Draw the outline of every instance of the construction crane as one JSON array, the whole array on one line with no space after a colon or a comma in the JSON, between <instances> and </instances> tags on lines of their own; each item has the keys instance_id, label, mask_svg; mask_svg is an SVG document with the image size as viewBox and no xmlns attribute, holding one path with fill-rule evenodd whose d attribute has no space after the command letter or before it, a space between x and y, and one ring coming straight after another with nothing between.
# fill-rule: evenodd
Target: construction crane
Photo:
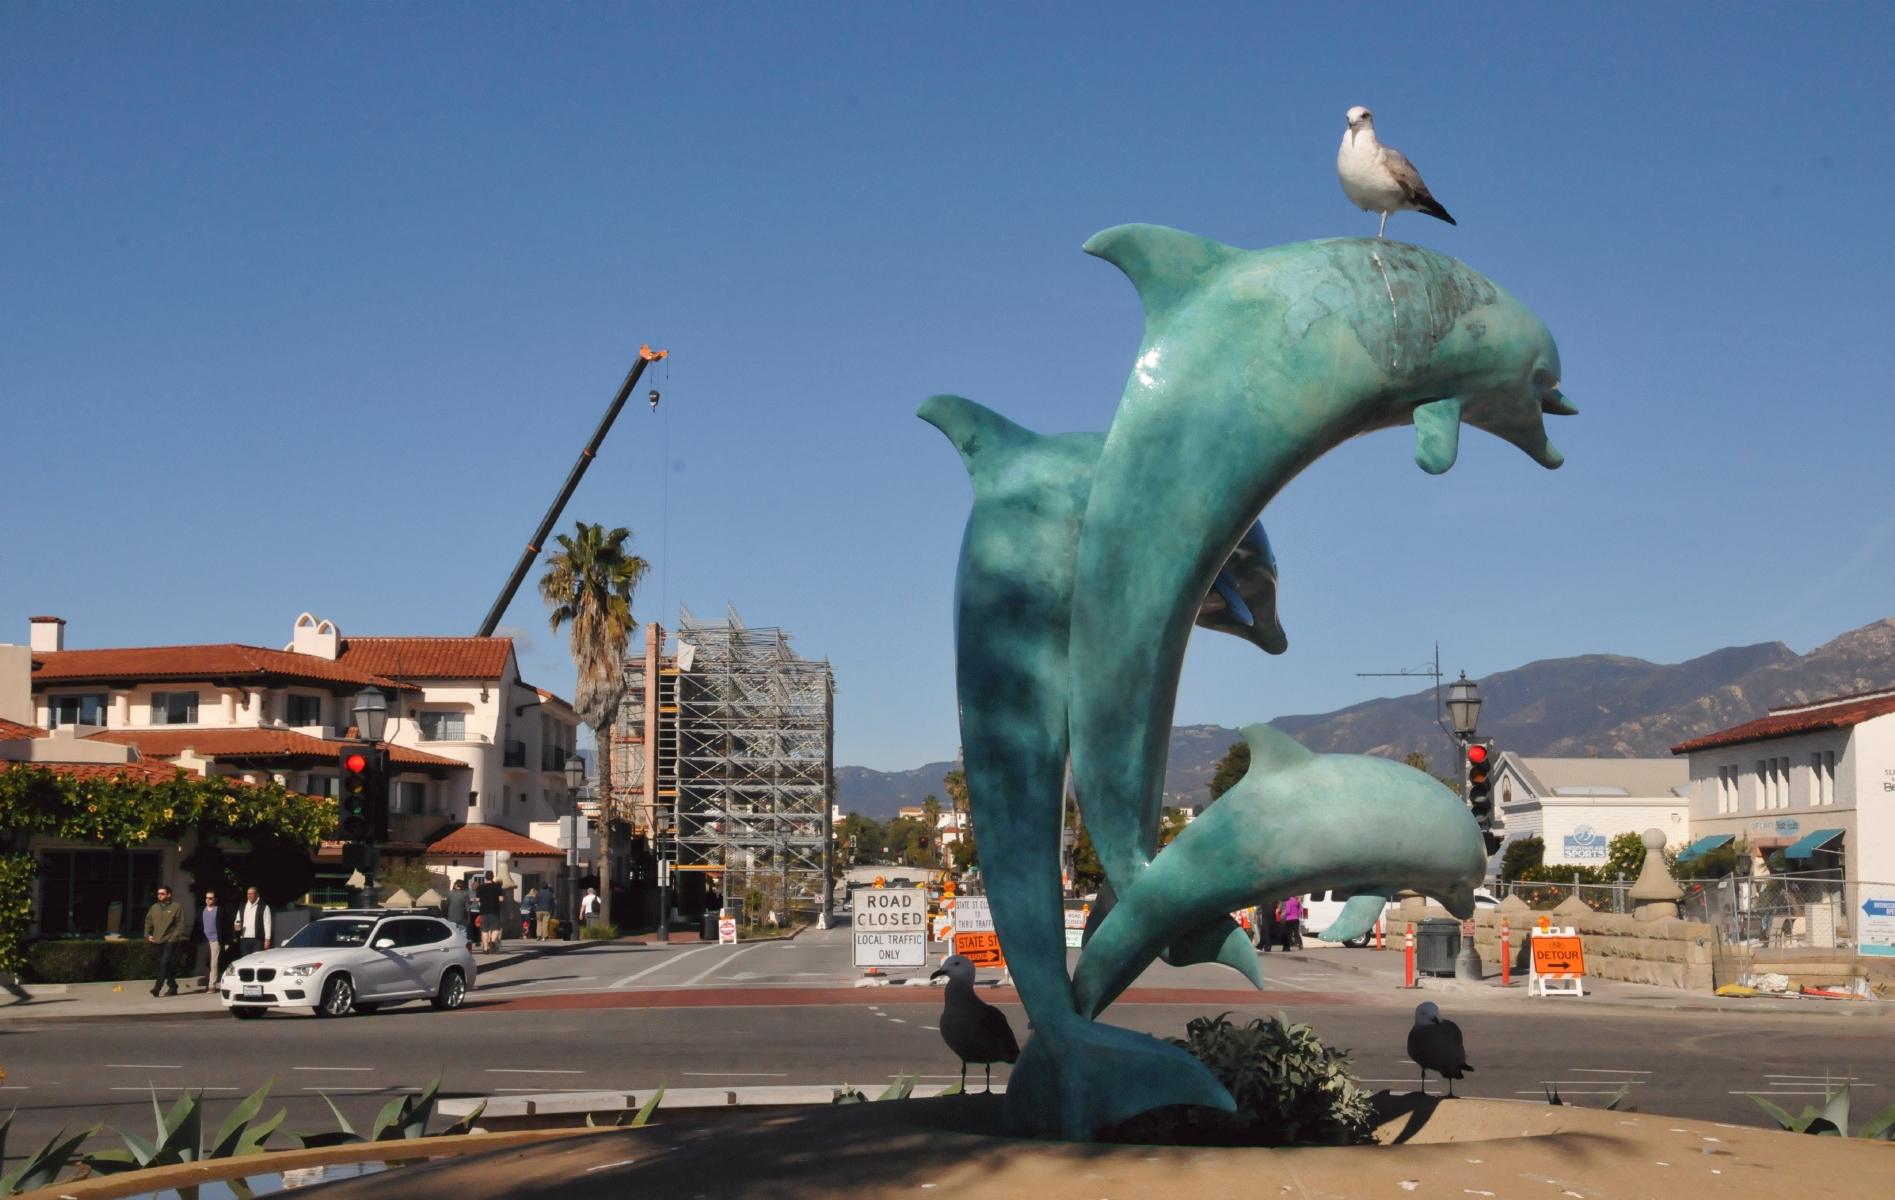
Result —
<instances>
[{"instance_id":1,"label":"construction crane","mask_svg":"<svg viewBox=\"0 0 1895 1200\"><path fill-rule=\"evenodd\" d=\"M641 345L638 358L588 443L584 447L560 491L529 542L506 584L474 636L491 637L529 570L616 419L649 364L668 356L668 351L654 351L647 345ZM659 395L654 390L652 397L654 408Z\"/></svg>"}]
</instances>

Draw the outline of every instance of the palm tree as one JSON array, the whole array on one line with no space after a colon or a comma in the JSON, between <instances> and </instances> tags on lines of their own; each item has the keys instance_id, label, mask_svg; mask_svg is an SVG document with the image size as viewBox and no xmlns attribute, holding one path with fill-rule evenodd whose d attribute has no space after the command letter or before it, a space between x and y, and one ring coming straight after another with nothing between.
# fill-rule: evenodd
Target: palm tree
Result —
<instances>
[{"instance_id":1,"label":"palm tree","mask_svg":"<svg viewBox=\"0 0 1895 1200\"><path fill-rule=\"evenodd\" d=\"M615 821L610 731L623 693L623 663L628 643L637 626L632 611L632 594L650 569L648 561L624 550L632 531L576 522L576 536L556 535L557 551L546 557L547 570L539 582L540 594L553 609L549 622L554 633L570 623L570 645L577 672L574 706L578 717L595 732L598 786L601 798L600 879L601 919L608 924L612 921L610 875L612 832Z\"/></svg>"}]
</instances>

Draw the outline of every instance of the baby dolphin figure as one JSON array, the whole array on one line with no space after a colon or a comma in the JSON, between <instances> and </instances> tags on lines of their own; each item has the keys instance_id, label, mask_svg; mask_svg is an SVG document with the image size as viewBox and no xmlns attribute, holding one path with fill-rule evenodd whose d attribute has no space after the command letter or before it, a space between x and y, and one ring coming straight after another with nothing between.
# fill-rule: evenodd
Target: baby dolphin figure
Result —
<instances>
[{"instance_id":1,"label":"baby dolphin figure","mask_svg":"<svg viewBox=\"0 0 1895 1200\"><path fill-rule=\"evenodd\" d=\"M1462 1034L1458 1025L1441 1017L1437 1005L1431 1002L1424 1002L1416 1007L1414 1024L1407 1037L1408 1056L1421 1068L1422 1089L1425 1094L1427 1071L1434 1070L1447 1082L1449 1098L1453 1096L1452 1083L1474 1068L1466 1062Z\"/></svg>"},{"instance_id":2,"label":"baby dolphin figure","mask_svg":"<svg viewBox=\"0 0 1895 1200\"><path fill-rule=\"evenodd\" d=\"M1016 1063L1019 1057L1019 1046L1005 1014L976 995L974 991L975 964L966 957L957 954L948 957L930 978L947 977L944 1008L939 1023L944 1042L962 1060L961 1089L965 1094L966 1070L968 1063L981 1063L986 1069L987 1091L991 1093L991 1065L995 1062Z\"/></svg>"}]
</instances>

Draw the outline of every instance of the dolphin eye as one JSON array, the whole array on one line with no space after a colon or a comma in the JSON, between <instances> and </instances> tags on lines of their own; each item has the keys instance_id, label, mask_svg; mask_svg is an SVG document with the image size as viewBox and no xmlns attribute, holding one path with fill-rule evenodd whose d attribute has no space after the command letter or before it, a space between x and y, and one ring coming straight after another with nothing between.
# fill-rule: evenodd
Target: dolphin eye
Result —
<instances>
[{"instance_id":1,"label":"dolphin eye","mask_svg":"<svg viewBox=\"0 0 1895 1200\"><path fill-rule=\"evenodd\" d=\"M1535 367L1531 380L1534 386L1543 390L1548 388L1557 386L1558 381L1546 366Z\"/></svg>"}]
</instances>

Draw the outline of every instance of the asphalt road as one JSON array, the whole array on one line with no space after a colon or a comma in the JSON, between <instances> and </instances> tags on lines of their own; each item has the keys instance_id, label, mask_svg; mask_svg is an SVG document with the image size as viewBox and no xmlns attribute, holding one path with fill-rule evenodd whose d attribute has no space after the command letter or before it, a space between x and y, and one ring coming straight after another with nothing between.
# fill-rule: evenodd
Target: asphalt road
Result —
<instances>
[{"instance_id":1,"label":"asphalt road","mask_svg":"<svg viewBox=\"0 0 1895 1200\"><path fill-rule=\"evenodd\" d=\"M208 1135L232 1105L268 1078L276 1080L268 1113L287 1105L286 1127L309 1132L334 1128L325 1095L361 1130L391 1096L423 1087L438 1072L448 1095L735 1085L852 1083L867 1090L908 1069L945 1082L959 1073L935 1030L939 992L910 1000L910 989L834 990L857 977L838 938L719 947L593 947L483 974L474 1006L454 1014L412 1005L341 1021L280 1013L260 1021L142 1019L82 1024L0 1024L1 1105L19 1109L6 1149L16 1159L62 1127L73 1131L103 1121L149 1137L151 1089L167 1104L184 1088L206 1090ZM1575 1103L1598 1104L1627 1080L1642 1111L1750 1125L1767 1123L1746 1092L1767 1092L1794 1110L1820 1098L1824 1077L1855 1073L1857 1121L1895 1101L1895 1022L1813 1013L1793 1016L1649 1011L1557 1001L1456 1007L1453 996L1438 996L1445 1013L1462 1021L1475 1072L1457 1091L1482 1097L1542 1102L1548 1086ZM1418 1077L1403 1048L1415 998L1343 969L1266 959L1272 992L1262 998L1223 968L1158 969L1145 983L1229 989L1228 1002L1117 1005L1108 1018L1159 1035L1179 1035L1189 1018L1228 1009L1241 1020L1283 1011L1354 1054L1354 1068L1370 1087L1410 1090ZM777 1004L729 1006L742 989L774 988ZM782 1004L796 988L823 988L822 1003ZM1004 1005L1023 1041L1026 1017L1016 1005Z\"/></svg>"}]
</instances>

